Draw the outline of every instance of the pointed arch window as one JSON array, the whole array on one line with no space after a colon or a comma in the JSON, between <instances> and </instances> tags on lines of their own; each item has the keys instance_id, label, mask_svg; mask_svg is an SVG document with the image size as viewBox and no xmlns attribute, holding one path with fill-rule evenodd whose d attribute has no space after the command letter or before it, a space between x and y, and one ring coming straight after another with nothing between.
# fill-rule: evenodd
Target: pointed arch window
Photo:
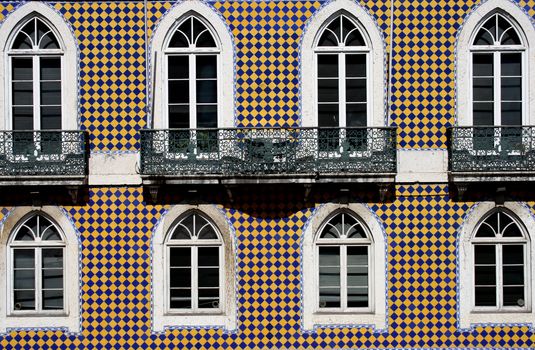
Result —
<instances>
[{"instance_id":1,"label":"pointed arch window","mask_svg":"<svg viewBox=\"0 0 535 350\"><path fill-rule=\"evenodd\" d=\"M9 263L12 274L10 293L11 297L10 309L13 314L26 313L43 313L48 314L63 313L65 309L64 258L66 245L63 235L58 226L45 216L39 213L34 213L22 221L13 232L9 242Z\"/></svg>"},{"instance_id":2,"label":"pointed arch window","mask_svg":"<svg viewBox=\"0 0 535 350\"><path fill-rule=\"evenodd\" d=\"M470 48L472 61L472 111L473 125L478 126L521 125L525 123L527 119L525 113L526 103L526 71L525 58L527 48L513 21L505 14L499 12L491 15L477 30Z\"/></svg>"},{"instance_id":3,"label":"pointed arch window","mask_svg":"<svg viewBox=\"0 0 535 350\"><path fill-rule=\"evenodd\" d=\"M10 100L11 126L13 130L33 130L62 129L62 69L64 52L56 35L49 25L39 17L33 17L21 25L14 37L8 52L9 60L9 69L11 96Z\"/></svg>"},{"instance_id":4,"label":"pointed arch window","mask_svg":"<svg viewBox=\"0 0 535 350\"><path fill-rule=\"evenodd\" d=\"M223 242L218 231L208 218L197 212L190 212L173 225L166 240L168 288L168 312L213 313L221 309L221 282L224 276L223 249Z\"/></svg>"},{"instance_id":5,"label":"pointed arch window","mask_svg":"<svg viewBox=\"0 0 535 350\"><path fill-rule=\"evenodd\" d=\"M487 215L477 228L472 239L472 243L474 262L474 309L484 311L509 310L526 310L528 305L530 305L529 292L529 239L524 228L514 215L504 210L496 210Z\"/></svg>"},{"instance_id":6,"label":"pointed arch window","mask_svg":"<svg viewBox=\"0 0 535 350\"><path fill-rule=\"evenodd\" d=\"M371 285L370 280L371 257L373 242L368 229L358 218L345 212L340 212L330 218L319 231L315 242L318 261L319 284L318 289L319 294L317 307L319 311L339 311L343 312L370 311L373 307L370 289Z\"/></svg>"}]
</instances>

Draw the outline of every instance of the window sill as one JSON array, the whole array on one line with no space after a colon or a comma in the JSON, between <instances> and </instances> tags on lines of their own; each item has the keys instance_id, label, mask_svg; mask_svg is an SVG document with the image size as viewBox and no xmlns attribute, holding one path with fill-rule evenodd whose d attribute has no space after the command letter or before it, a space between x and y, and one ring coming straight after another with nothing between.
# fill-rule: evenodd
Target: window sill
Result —
<instances>
[{"instance_id":1,"label":"window sill","mask_svg":"<svg viewBox=\"0 0 535 350\"><path fill-rule=\"evenodd\" d=\"M188 314L183 313L179 314L175 314L155 315L153 319L153 332L163 332L168 329L199 328L220 328L228 330L235 329L236 326L233 317L222 313L212 314Z\"/></svg>"},{"instance_id":2,"label":"window sill","mask_svg":"<svg viewBox=\"0 0 535 350\"><path fill-rule=\"evenodd\" d=\"M8 330L37 330L35 329L44 330L61 330L73 333L78 333L80 330L80 321L78 317L71 315L49 315L37 314L15 315L11 314L0 318L0 333L4 333Z\"/></svg>"},{"instance_id":3,"label":"window sill","mask_svg":"<svg viewBox=\"0 0 535 350\"><path fill-rule=\"evenodd\" d=\"M520 310L518 311L510 311L490 312L474 311L467 314L465 316L461 315L460 324L460 329L469 329L475 326L490 325L511 325L526 324L533 325L535 321L535 314L531 311Z\"/></svg>"},{"instance_id":4,"label":"window sill","mask_svg":"<svg viewBox=\"0 0 535 350\"><path fill-rule=\"evenodd\" d=\"M386 329L386 318L385 314L380 314L368 312L329 312L319 311L321 312L312 313L304 317L304 329L310 331L319 328L330 328L340 326L346 327L349 326L362 326L376 330L382 329Z\"/></svg>"}]
</instances>

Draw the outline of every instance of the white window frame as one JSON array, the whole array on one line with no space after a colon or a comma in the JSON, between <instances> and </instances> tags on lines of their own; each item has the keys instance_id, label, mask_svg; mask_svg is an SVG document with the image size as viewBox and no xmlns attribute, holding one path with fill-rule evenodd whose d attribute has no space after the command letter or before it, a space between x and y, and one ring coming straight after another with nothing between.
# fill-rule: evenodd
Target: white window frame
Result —
<instances>
[{"instance_id":1,"label":"white window frame","mask_svg":"<svg viewBox=\"0 0 535 350\"><path fill-rule=\"evenodd\" d=\"M150 41L150 57L152 70L149 72L151 76L149 80L153 83L152 94L149 109L151 111L148 124L155 129L168 129L167 57L171 54L184 54L192 49L168 49L168 42L180 24L187 18L191 16L195 17L209 29L216 43L217 50L210 48L198 48L187 54L218 54L218 100L217 104L218 122L218 128L233 127L235 122L234 117L234 48L233 40L227 26L214 10L204 3L196 1L184 1L174 6L159 23ZM190 87L195 84L195 80L191 78L197 74L192 75L190 67ZM190 104L190 126L196 117L192 113Z\"/></svg>"},{"instance_id":2,"label":"white window frame","mask_svg":"<svg viewBox=\"0 0 535 350\"><path fill-rule=\"evenodd\" d=\"M368 127L378 127L385 126L386 120L386 111L385 107L386 101L386 79L385 68L386 64L385 45L383 35L377 24L367 11L354 1L348 0L339 0L331 2L315 14L309 21L301 41L301 62L300 83L302 127L318 127L317 94L317 52L324 52L324 48L318 48L316 44L325 27L337 16L344 15L356 24L367 44L367 49L359 48L359 51L364 52L368 51L367 58L367 111ZM341 127L345 126L345 114L340 113L339 123ZM325 54L329 51L338 52L339 48L325 48ZM351 54L354 51L352 47Z\"/></svg>"},{"instance_id":3,"label":"white window frame","mask_svg":"<svg viewBox=\"0 0 535 350\"><path fill-rule=\"evenodd\" d=\"M42 2L32 1L21 6L7 17L0 27L0 48L2 52L0 56L0 70L4 75L5 79L0 85L0 105L4 106L0 110L0 130L11 130L12 126L11 100L11 56L16 55L11 49L13 40L21 27L31 18L37 17L50 27L62 50L45 50L54 51L54 55L62 57L62 76L61 109L62 116L61 121L63 130L75 130L79 129L78 97L79 93L78 84L78 47L72 32L65 19L52 8ZM34 109L38 100L34 100Z\"/></svg>"},{"instance_id":4,"label":"white window frame","mask_svg":"<svg viewBox=\"0 0 535 350\"><path fill-rule=\"evenodd\" d=\"M303 234L302 251L303 294L302 307L302 326L305 331L313 331L317 328L342 327L364 327L376 330L383 330L387 328L386 287L387 280L386 257L386 241L383 227L371 210L363 204L358 203L344 204L327 203L318 208L310 219ZM318 252L316 242L316 237L329 219L342 211L355 217L367 228L371 242L368 253L369 258L369 308L351 308L344 310L319 308L319 285Z\"/></svg>"},{"instance_id":5,"label":"white window frame","mask_svg":"<svg viewBox=\"0 0 535 350\"><path fill-rule=\"evenodd\" d=\"M79 234L64 212L58 207L50 206L37 207L17 207L11 210L0 228L0 334L12 330L25 330L29 329L42 330L62 330L72 333L79 333L81 328L80 315L80 279ZM50 219L63 237L64 253L63 259L64 269L64 310L49 310L35 311L31 310L17 311L13 310L12 285L13 276L11 251L14 246L11 242L12 236L21 223L36 212ZM24 244L16 244L17 247L29 247ZM58 247L57 243L49 246Z\"/></svg>"},{"instance_id":6,"label":"white window frame","mask_svg":"<svg viewBox=\"0 0 535 350\"><path fill-rule=\"evenodd\" d=\"M152 310L152 332L161 333L168 329L179 329L195 327L204 328L221 328L231 332L237 328L236 295L236 277L235 238L230 226L225 217L214 205L177 205L171 208L162 218L155 229L152 240L152 283L151 287L153 305ZM192 212L198 212L211 223L219 234L220 254L220 298L219 309L170 309L168 295L169 267L167 237L181 218ZM208 245L213 246L213 240ZM192 288L192 298L194 297Z\"/></svg>"},{"instance_id":7,"label":"white window frame","mask_svg":"<svg viewBox=\"0 0 535 350\"><path fill-rule=\"evenodd\" d=\"M517 202L505 202L503 208L512 214L527 239L526 243L525 266L525 307L521 308L509 307L499 308L475 307L474 256L474 235L484 219L488 217L489 213L495 210L496 206L494 202L480 202L474 206L466 216L459 232L457 266L457 314L460 329L469 329L476 326L485 325L494 325L535 324L535 313L533 307L533 293L535 289L535 283L534 278L535 270L533 262L535 246L528 229L535 227L535 218L528 208L524 204ZM477 239L476 242L483 242L485 239ZM510 241L519 243L518 238Z\"/></svg>"},{"instance_id":8,"label":"white window frame","mask_svg":"<svg viewBox=\"0 0 535 350\"><path fill-rule=\"evenodd\" d=\"M458 37L456 49L456 78L457 116L456 125L461 126L473 126L473 67L472 57L475 52L493 52L498 48L505 49L509 52L520 52L518 46L484 46L478 47L473 44L476 35L483 24L493 15L498 13L507 19L513 26L517 32L523 45L523 70L522 74L523 104L523 125L535 125L535 115L529 112L535 111L535 64L535 29L529 17L515 4L511 1L497 0L488 0L480 5L468 16ZM494 104L499 103L496 99L500 85L495 85ZM494 116L495 125L500 122L498 118L499 114L495 109ZM499 79L496 71L500 68L495 66L494 78ZM496 57L492 60L496 64ZM508 50L513 48L515 51Z\"/></svg>"}]
</instances>

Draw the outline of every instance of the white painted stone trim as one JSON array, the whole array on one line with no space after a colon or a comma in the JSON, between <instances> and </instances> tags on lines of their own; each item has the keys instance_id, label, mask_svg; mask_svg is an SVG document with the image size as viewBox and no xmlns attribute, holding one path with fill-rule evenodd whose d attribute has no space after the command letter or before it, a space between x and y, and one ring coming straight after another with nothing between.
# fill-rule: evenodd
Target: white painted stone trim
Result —
<instances>
[{"instance_id":1,"label":"white painted stone trim","mask_svg":"<svg viewBox=\"0 0 535 350\"><path fill-rule=\"evenodd\" d=\"M236 285L235 240L225 216L212 205L202 204L198 205L176 205L167 212L159 223L153 235L152 242L152 328L154 332L162 332L168 329L197 328L223 328L228 331L235 330L237 326L236 295ZM165 255L165 239L168 232L177 219L185 213L192 210L199 211L207 218L209 218L220 233L223 241L224 263L220 268L224 268L224 279L221 284L221 297L220 312L213 314L204 313L200 314L191 313L175 314L167 314L165 308L165 301L167 297L167 287L165 279L166 266Z\"/></svg>"},{"instance_id":2,"label":"white painted stone trim","mask_svg":"<svg viewBox=\"0 0 535 350\"><path fill-rule=\"evenodd\" d=\"M10 97L8 56L7 53L15 34L26 19L36 16L43 20L53 30L55 35L58 40L63 51L62 84L62 130L76 130L80 128L78 117L78 97L79 93L78 84L78 46L72 32L63 18L54 9L41 2L31 1L21 6L9 15L0 27L0 80L0 106L0 130L10 130Z\"/></svg>"},{"instance_id":3,"label":"white painted stone trim","mask_svg":"<svg viewBox=\"0 0 535 350\"><path fill-rule=\"evenodd\" d=\"M423 150L405 149L397 149L397 167L398 171L396 177L396 183L448 183L448 151L444 149L427 149Z\"/></svg>"},{"instance_id":4,"label":"white painted stone trim","mask_svg":"<svg viewBox=\"0 0 535 350\"><path fill-rule=\"evenodd\" d=\"M150 73L153 85L151 104L147 107L152 109L153 121L149 128L160 129L168 128L167 111L164 95L166 87L165 66L165 57L164 50L169 39L180 20L190 15L194 15L203 20L204 24L210 27L220 49L218 72L218 128L234 127L234 62L233 41L228 28L215 11L201 1L183 1L171 9L160 22L153 35L150 46L151 69Z\"/></svg>"},{"instance_id":5,"label":"white painted stone trim","mask_svg":"<svg viewBox=\"0 0 535 350\"><path fill-rule=\"evenodd\" d=\"M53 330L60 329L73 333L80 333L80 287L79 236L72 224L61 209L55 206L31 207L15 207L7 216L0 229L0 334L10 329L24 330L33 329ZM12 275L7 271L8 261L7 246L11 233L21 220L32 212L41 212L52 218L62 231L65 237L65 288L64 293L66 309L63 315L39 315L17 316L9 315L9 291L8 280Z\"/></svg>"},{"instance_id":6,"label":"white painted stone trim","mask_svg":"<svg viewBox=\"0 0 535 350\"><path fill-rule=\"evenodd\" d=\"M328 203L318 209L310 219L306 229L303 233L302 254L302 272L303 276L302 285L302 315L303 329L310 331L316 328L342 326L362 326L377 330L386 328L386 277L387 273L386 256L386 239L382 225L374 215L371 210L361 203L342 204ZM316 307L318 303L318 281L317 271L318 271L314 240L317 232L332 213L339 210L347 210L355 214L366 224L373 237L373 250L371 254L373 258L373 263L370 267L370 287L372 291L370 295L371 305L375 305L371 313L333 313L317 312Z\"/></svg>"},{"instance_id":7,"label":"white painted stone trim","mask_svg":"<svg viewBox=\"0 0 535 350\"><path fill-rule=\"evenodd\" d=\"M470 92L472 71L470 55L471 53L470 48L476 34L476 29L489 17L497 12L503 13L506 17L510 19L518 31L525 46L526 46L524 79L527 99L525 98L526 103L524 108L524 125L535 125L535 90L535 29L532 22L525 12L516 4L508 0L487 0L475 9L467 18L458 37L456 49L456 86L457 108L457 117L456 124L460 126L469 126L473 125L472 114L472 92Z\"/></svg>"},{"instance_id":8,"label":"white painted stone trim","mask_svg":"<svg viewBox=\"0 0 535 350\"><path fill-rule=\"evenodd\" d=\"M301 127L317 127L317 87L316 89L317 79L314 49L317 38L324 26L330 23L331 19L340 14L344 14L354 19L369 45L371 67L368 67L368 81L372 81L368 102L371 106L371 127L385 126L385 55L384 40L381 32L369 13L354 1L348 0L333 0L314 15L308 24L301 43L301 83L300 87L301 99L301 112L302 116Z\"/></svg>"},{"instance_id":9,"label":"white painted stone trim","mask_svg":"<svg viewBox=\"0 0 535 350\"><path fill-rule=\"evenodd\" d=\"M89 159L89 174L88 183L90 186L125 185L140 185L142 181L139 173L140 167L140 156L139 151L135 153L111 153L107 154L99 153L91 153Z\"/></svg>"},{"instance_id":10,"label":"white painted stone trim","mask_svg":"<svg viewBox=\"0 0 535 350\"><path fill-rule=\"evenodd\" d=\"M533 293L535 290L535 266L534 262L535 246L535 242L533 238L535 233L535 219L529 208L517 202L506 202L504 206L516 215L526 229L529 240L530 254L527 259L528 263L527 270L529 271L526 283L528 286L528 294L526 297L527 312L504 312L496 313L472 312L473 298L473 266L471 262L473 261L473 253L471 239L475 229L488 212L496 207L495 202L480 202L477 206L472 209L466 216L458 237L457 278L457 291L458 295L457 304L457 315L460 329L469 329L476 326L495 325L524 325L528 324L531 326L535 324L535 311L533 307Z\"/></svg>"}]
</instances>

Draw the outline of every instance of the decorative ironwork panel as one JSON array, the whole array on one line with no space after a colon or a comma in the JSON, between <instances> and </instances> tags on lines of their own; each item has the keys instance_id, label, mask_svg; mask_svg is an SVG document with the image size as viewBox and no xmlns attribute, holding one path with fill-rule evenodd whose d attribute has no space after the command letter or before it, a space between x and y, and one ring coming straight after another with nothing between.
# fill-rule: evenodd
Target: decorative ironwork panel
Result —
<instances>
[{"instance_id":1,"label":"decorative ironwork panel","mask_svg":"<svg viewBox=\"0 0 535 350\"><path fill-rule=\"evenodd\" d=\"M380 128L244 128L222 129L189 129L141 130L141 170L143 175L201 175L205 174L230 176L241 175L298 174L324 173L333 174L382 173L396 173L396 128Z\"/></svg>"},{"instance_id":2,"label":"decorative ironwork panel","mask_svg":"<svg viewBox=\"0 0 535 350\"><path fill-rule=\"evenodd\" d=\"M34 131L0 131L0 176L21 175L31 176L52 175L87 175L86 133L82 131L60 131L52 130Z\"/></svg>"},{"instance_id":3,"label":"decorative ironwork panel","mask_svg":"<svg viewBox=\"0 0 535 350\"><path fill-rule=\"evenodd\" d=\"M451 128L449 153L450 157L450 170L454 172L480 172L535 171L535 127L529 126L491 126L489 127L457 127Z\"/></svg>"}]
</instances>

